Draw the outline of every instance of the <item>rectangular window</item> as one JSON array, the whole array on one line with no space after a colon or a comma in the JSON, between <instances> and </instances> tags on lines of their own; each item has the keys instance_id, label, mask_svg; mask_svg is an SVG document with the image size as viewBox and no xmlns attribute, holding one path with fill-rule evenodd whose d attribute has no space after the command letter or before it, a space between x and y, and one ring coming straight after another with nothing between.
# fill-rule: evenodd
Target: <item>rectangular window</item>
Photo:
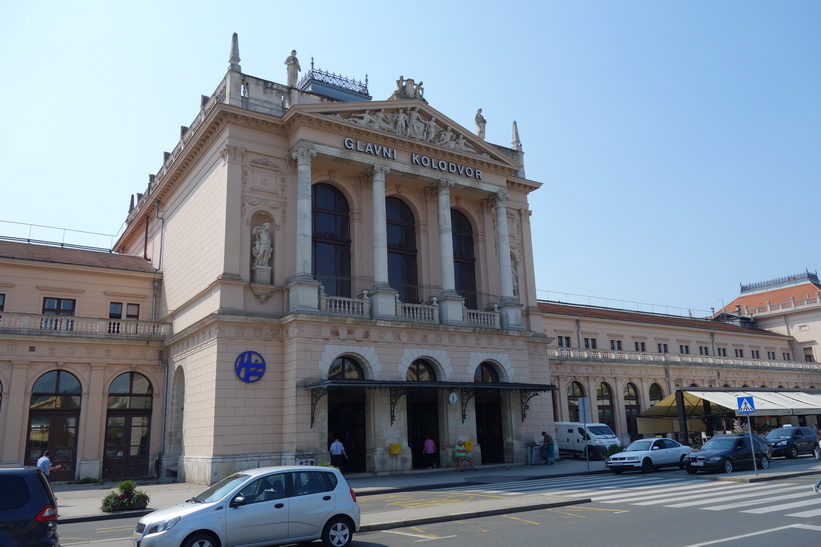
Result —
<instances>
[{"instance_id":1,"label":"rectangular window","mask_svg":"<svg viewBox=\"0 0 821 547\"><path fill-rule=\"evenodd\" d=\"M783 352L782 355L783 360L787 361L791 360L790 357L790 353L788 352Z\"/></svg>"},{"instance_id":2,"label":"rectangular window","mask_svg":"<svg viewBox=\"0 0 821 547\"><path fill-rule=\"evenodd\" d=\"M668 344L666 343L658 343L658 352L661 353L668 353Z\"/></svg>"},{"instance_id":3,"label":"rectangular window","mask_svg":"<svg viewBox=\"0 0 821 547\"><path fill-rule=\"evenodd\" d=\"M740 358L744 358L743 349L740 349L736 348L734 351L735 353L735 357Z\"/></svg>"},{"instance_id":4,"label":"rectangular window","mask_svg":"<svg viewBox=\"0 0 821 547\"><path fill-rule=\"evenodd\" d=\"M597 342L595 338L584 338L584 341L585 349L597 349Z\"/></svg>"},{"instance_id":5,"label":"rectangular window","mask_svg":"<svg viewBox=\"0 0 821 547\"><path fill-rule=\"evenodd\" d=\"M570 344L570 337L568 336L558 336L557 339L559 348L560 347L571 347Z\"/></svg>"},{"instance_id":6,"label":"rectangular window","mask_svg":"<svg viewBox=\"0 0 821 547\"><path fill-rule=\"evenodd\" d=\"M717 356L726 357L726 348L716 348L716 354Z\"/></svg>"},{"instance_id":7,"label":"rectangular window","mask_svg":"<svg viewBox=\"0 0 821 547\"><path fill-rule=\"evenodd\" d=\"M5 294L0 294L0 311L4 311L5 298Z\"/></svg>"},{"instance_id":8,"label":"rectangular window","mask_svg":"<svg viewBox=\"0 0 821 547\"><path fill-rule=\"evenodd\" d=\"M699 354L702 355L709 355L709 347L707 346L699 346Z\"/></svg>"},{"instance_id":9,"label":"rectangular window","mask_svg":"<svg viewBox=\"0 0 821 547\"><path fill-rule=\"evenodd\" d=\"M610 340L611 351L612 350L617 351L621 351L622 349L622 341L620 340Z\"/></svg>"},{"instance_id":10,"label":"rectangular window","mask_svg":"<svg viewBox=\"0 0 821 547\"><path fill-rule=\"evenodd\" d=\"M44 298L43 311L41 312L45 315L52 315L73 316L76 302L76 300L72 299Z\"/></svg>"},{"instance_id":11,"label":"rectangular window","mask_svg":"<svg viewBox=\"0 0 821 547\"><path fill-rule=\"evenodd\" d=\"M690 352L690 350L689 345L680 345L680 353L683 354L689 354Z\"/></svg>"},{"instance_id":12,"label":"rectangular window","mask_svg":"<svg viewBox=\"0 0 821 547\"><path fill-rule=\"evenodd\" d=\"M760 354L759 350L751 350L751 355L753 359L758 359L760 358Z\"/></svg>"},{"instance_id":13,"label":"rectangular window","mask_svg":"<svg viewBox=\"0 0 821 547\"><path fill-rule=\"evenodd\" d=\"M805 347L803 348L804 358L805 362L813 362L815 361L812 347Z\"/></svg>"},{"instance_id":14,"label":"rectangular window","mask_svg":"<svg viewBox=\"0 0 821 547\"><path fill-rule=\"evenodd\" d=\"M768 351L767 354L767 358L772 360L776 359L776 353L773 351Z\"/></svg>"},{"instance_id":15,"label":"rectangular window","mask_svg":"<svg viewBox=\"0 0 821 547\"><path fill-rule=\"evenodd\" d=\"M109 308L109 319L122 319L139 320L139 304L125 304L118 302L111 302ZM125 309L125 314L123 313Z\"/></svg>"},{"instance_id":16,"label":"rectangular window","mask_svg":"<svg viewBox=\"0 0 821 547\"><path fill-rule=\"evenodd\" d=\"M635 350L636 351L641 352L645 352L646 350L646 343L644 342L634 342Z\"/></svg>"},{"instance_id":17,"label":"rectangular window","mask_svg":"<svg viewBox=\"0 0 821 547\"><path fill-rule=\"evenodd\" d=\"M123 304L118 302L111 302L109 309L109 319L120 319L122 316L122 312Z\"/></svg>"}]
</instances>

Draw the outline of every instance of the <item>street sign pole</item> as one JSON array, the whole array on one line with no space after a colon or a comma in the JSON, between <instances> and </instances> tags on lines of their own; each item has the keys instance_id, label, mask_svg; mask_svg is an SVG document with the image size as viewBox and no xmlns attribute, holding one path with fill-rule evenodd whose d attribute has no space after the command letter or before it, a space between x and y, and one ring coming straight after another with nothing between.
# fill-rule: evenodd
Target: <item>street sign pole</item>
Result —
<instances>
[{"instance_id":1,"label":"street sign pole","mask_svg":"<svg viewBox=\"0 0 821 547\"><path fill-rule=\"evenodd\" d=\"M755 475L758 476L758 470L756 457L757 451L756 445L753 438L753 434L751 424L750 415L755 413L755 404L752 396L746 396L742 397L737 397L738 414L746 414L747 417L748 431L752 453Z\"/></svg>"}]
</instances>

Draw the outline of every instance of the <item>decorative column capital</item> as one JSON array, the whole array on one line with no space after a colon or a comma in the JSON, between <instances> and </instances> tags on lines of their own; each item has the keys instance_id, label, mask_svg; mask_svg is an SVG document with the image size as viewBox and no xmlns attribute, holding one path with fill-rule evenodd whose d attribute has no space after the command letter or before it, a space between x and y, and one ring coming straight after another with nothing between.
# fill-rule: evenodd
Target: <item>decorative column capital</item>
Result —
<instances>
[{"instance_id":1,"label":"decorative column capital","mask_svg":"<svg viewBox=\"0 0 821 547\"><path fill-rule=\"evenodd\" d=\"M506 203L509 199L509 193L502 191L496 193L491 195L490 200L494 205L499 206L506 206Z\"/></svg>"},{"instance_id":2,"label":"decorative column capital","mask_svg":"<svg viewBox=\"0 0 821 547\"><path fill-rule=\"evenodd\" d=\"M390 169L386 164L376 163L371 166L370 173L373 178L384 178L384 176L390 172Z\"/></svg>"},{"instance_id":3,"label":"decorative column capital","mask_svg":"<svg viewBox=\"0 0 821 547\"><path fill-rule=\"evenodd\" d=\"M299 146L291 153L291 157L296 160L299 166L310 166L312 158L316 156L317 153L316 150L307 146Z\"/></svg>"},{"instance_id":4,"label":"decorative column capital","mask_svg":"<svg viewBox=\"0 0 821 547\"><path fill-rule=\"evenodd\" d=\"M437 187L440 192L445 191L449 191L455 187L455 183L451 180L447 179L440 179L437 183Z\"/></svg>"},{"instance_id":5,"label":"decorative column capital","mask_svg":"<svg viewBox=\"0 0 821 547\"><path fill-rule=\"evenodd\" d=\"M225 161L241 162L244 156L244 149L236 146L229 145L225 145L219 152L221 159Z\"/></svg>"}]
</instances>

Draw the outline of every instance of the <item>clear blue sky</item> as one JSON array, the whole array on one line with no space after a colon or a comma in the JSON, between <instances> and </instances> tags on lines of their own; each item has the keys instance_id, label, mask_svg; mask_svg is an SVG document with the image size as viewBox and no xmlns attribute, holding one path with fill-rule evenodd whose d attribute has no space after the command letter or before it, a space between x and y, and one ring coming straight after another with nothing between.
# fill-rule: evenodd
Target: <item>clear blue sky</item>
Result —
<instances>
[{"instance_id":1,"label":"clear blue sky","mask_svg":"<svg viewBox=\"0 0 821 547\"><path fill-rule=\"evenodd\" d=\"M211 95L228 67L231 33L238 32L243 71L256 77L285 82L284 58L296 48L304 72L314 56L316 67L361 80L368 74L370 91L376 100L389 97L399 75L424 81L428 103L473 131L475 109L483 107L489 141L509 146L512 120L518 121L528 177L545 185L531 196L537 288L555 298L564 293L597 296L591 303L636 307L621 300L704 310L730 302L738 293L738 285L820 268L813 234L821 200L819 159L821 155L821 1L518 1L310 2L226 2L207 1L76 2L48 1L7 3L0 19L3 118L0 147L5 155L0 220L108 234L120 231L132 193L141 192L178 140L180 125L189 125L198 112L201 95ZM110 246L110 238L35 232L31 236ZM0 222L1 235L21 235L21 226ZM306 13L297 6L316 6Z\"/></svg>"}]
</instances>

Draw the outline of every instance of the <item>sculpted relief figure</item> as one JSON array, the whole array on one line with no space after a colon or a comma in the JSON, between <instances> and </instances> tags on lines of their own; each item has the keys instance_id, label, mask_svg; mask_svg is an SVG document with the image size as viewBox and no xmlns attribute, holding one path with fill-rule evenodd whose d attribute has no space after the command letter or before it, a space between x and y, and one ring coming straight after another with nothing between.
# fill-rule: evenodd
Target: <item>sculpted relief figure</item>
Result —
<instances>
[{"instance_id":1,"label":"sculpted relief figure","mask_svg":"<svg viewBox=\"0 0 821 547\"><path fill-rule=\"evenodd\" d=\"M483 109L479 108L475 116L476 129L476 133L481 139L485 139L486 120L482 114L482 110Z\"/></svg>"},{"instance_id":2,"label":"sculpted relief figure","mask_svg":"<svg viewBox=\"0 0 821 547\"><path fill-rule=\"evenodd\" d=\"M416 139L423 139L425 131L425 123L421 119L418 108L411 108L408 114L408 122L409 136L410 136Z\"/></svg>"},{"instance_id":3,"label":"sculpted relief figure","mask_svg":"<svg viewBox=\"0 0 821 547\"><path fill-rule=\"evenodd\" d=\"M373 116L370 115L370 110L367 110L357 118L353 116L349 117L348 120L360 125L370 126L374 126L376 122Z\"/></svg>"},{"instance_id":4,"label":"sculpted relief figure","mask_svg":"<svg viewBox=\"0 0 821 547\"><path fill-rule=\"evenodd\" d=\"M407 136L407 121L408 117L401 108L394 116L393 123L394 121L394 128L397 133L402 136Z\"/></svg>"},{"instance_id":5,"label":"sculpted relief figure","mask_svg":"<svg viewBox=\"0 0 821 547\"><path fill-rule=\"evenodd\" d=\"M453 142L454 134L450 126L447 126L447 128L439 134L436 144L452 149L454 146Z\"/></svg>"},{"instance_id":6,"label":"sculpted relief figure","mask_svg":"<svg viewBox=\"0 0 821 547\"><path fill-rule=\"evenodd\" d=\"M392 125L388 119L384 109L381 109L375 113L374 113L373 117L375 124L375 126L379 129L387 131L393 131Z\"/></svg>"},{"instance_id":7,"label":"sculpted relief figure","mask_svg":"<svg viewBox=\"0 0 821 547\"><path fill-rule=\"evenodd\" d=\"M255 236L255 241L253 245L252 252L254 259L254 266L268 267L271 259L273 250L271 238L269 232L270 223L265 223L252 229Z\"/></svg>"},{"instance_id":8,"label":"sculpted relief figure","mask_svg":"<svg viewBox=\"0 0 821 547\"><path fill-rule=\"evenodd\" d=\"M287 85L290 87L296 87L299 73L301 69L299 62L296 56L297 53L296 50L292 50L291 55L286 58L285 63L287 70Z\"/></svg>"},{"instance_id":9,"label":"sculpted relief figure","mask_svg":"<svg viewBox=\"0 0 821 547\"><path fill-rule=\"evenodd\" d=\"M424 140L427 142L435 142L436 137L438 129L435 117L431 117L425 125L425 131Z\"/></svg>"}]
</instances>

